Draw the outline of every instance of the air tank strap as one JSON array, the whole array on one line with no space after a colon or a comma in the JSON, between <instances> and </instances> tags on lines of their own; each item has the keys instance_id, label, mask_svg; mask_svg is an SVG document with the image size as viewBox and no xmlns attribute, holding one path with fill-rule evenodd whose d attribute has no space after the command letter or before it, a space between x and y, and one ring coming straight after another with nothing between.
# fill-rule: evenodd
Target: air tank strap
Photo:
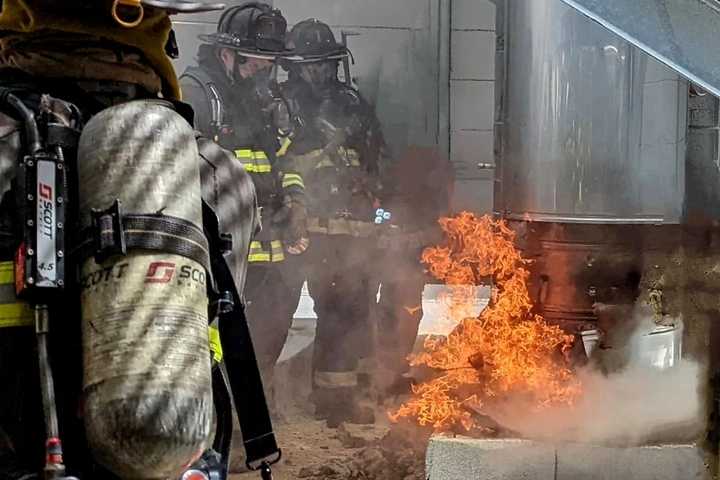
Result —
<instances>
[{"instance_id":1,"label":"air tank strap","mask_svg":"<svg viewBox=\"0 0 720 480\"><path fill-rule=\"evenodd\" d=\"M94 257L97 263L101 263L112 255L126 255L128 250L151 250L180 255L195 261L204 267L207 272L211 273L208 241L202 230L192 223L179 218L162 214L125 214L121 212L120 203L117 199L110 209L92 212L93 225L80 233L74 253L83 259ZM231 247L231 238L225 237L225 248L228 252Z\"/></svg>"},{"instance_id":2,"label":"air tank strap","mask_svg":"<svg viewBox=\"0 0 720 480\"><path fill-rule=\"evenodd\" d=\"M224 351L223 360L226 376L223 382L228 390L237 414L242 434L242 438L246 453L247 466L253 470L262 470L265 479L269 470L269 465L280 460L281 452L278 447L268 409L263 386L241 296L237 289L233 275L225 257L221 254L222 236L219 231L219 221L211 207L203 200L203 222L211 247L211 259L214 276L218 290L228 295L225 307L218 309L218 324L221 342ZM226 435L232 435L232 430L222 432Z\"/></svg>"}]
</instances>

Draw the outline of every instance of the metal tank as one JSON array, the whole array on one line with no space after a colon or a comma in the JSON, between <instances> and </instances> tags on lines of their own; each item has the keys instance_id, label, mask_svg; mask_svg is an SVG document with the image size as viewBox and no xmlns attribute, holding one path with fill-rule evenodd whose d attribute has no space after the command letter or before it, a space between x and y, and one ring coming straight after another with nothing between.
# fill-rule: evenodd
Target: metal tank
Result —
<instances>
[{"instance_id":1,"label":"metal tank","mask_svg":"<svg viewBox=\"0 0 720 480\"><path fill-rule=\"evenodd\" d=\"M633 307L657 296L657 290L682 291L677 278L658 275L664 258L669 258L683 242L686 202L686 149L688 105L688 85L678 74L608 30L558 0L507 0L501 10L505 50L502 81L500 141L494 211L511 222L526 257L532 259L530 289L540 314L582 338L583 332L612 329L630 342ZM680 321L683 300L666 293L665 306L657 307L657 321L672 330ZM650 278L664 281L650 285Z\"/></svg>"},{"instance_id":2,"label":"metal tank","mask_svg":"<svg viewBox=\"0 0 720 480\"><path fill-rule=\"evenodd\" d=\"M501 193L495 207L508 218L567 223L679 223L682 216L685 186L684 168L687 95L677 94L682 88L677 75L611 32L557 0L509 0L507 6L507 69L505 119L505 150L500 166ZM675 102L670 114L658 115L657 101Z\"/></svg>"},{"instance_id":3,"label":"metal tank","mask_svg":"<svg viewBox=\"0 0 720 480\"><path fill-rule=\"evenodd\" d=\"M121 479L152 480L174 478L206 449L211 429L213 408L210 353L208 342L208 301L205 269L199 262L172 252L132 249L125 255L114 255L98 264L94 258L87 259L81 266L82 307L84 420L89 444L96 460ZM78 152L79 206L81 224L86 228L93 224L91 211L105 211L118 199L125 214L141 215L163 214L193 226L202 238L201 189L197 145L191 125L168 105L160 101L143 100L124 103L108 108L95 115L85 127L80 138ZM189 237L188 226L183 234L205 249L198 237ZM168 227L167 235L178 235L178 227ZM144 228L141 224L135 223L126 232Z\"/></svg>"}]
</instances>

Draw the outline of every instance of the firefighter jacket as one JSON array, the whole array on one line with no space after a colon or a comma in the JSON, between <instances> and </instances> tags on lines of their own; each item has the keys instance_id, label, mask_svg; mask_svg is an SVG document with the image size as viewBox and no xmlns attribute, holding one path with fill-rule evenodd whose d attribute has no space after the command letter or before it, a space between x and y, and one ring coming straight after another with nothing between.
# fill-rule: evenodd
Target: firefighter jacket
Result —
<instances>
[{"instance_id":1,"label":"firefighter jacket","mask_svg":"<svg viewBox=\"0 0 720 480\"><path fill-rule=\"evenodd\" d=\"M250 174L257 191L263 230L252 240L249 257L250 263L276 263L284 260L284 240L297 240L297 238L289 238L287 212L296 206L304 207L304 182L300 174L277 153L280 148L277 131L269 115L264 111L252 80L242 84L231 82L217 58L213 55L212 46L202 46L199 55L199 66L188 68L181 77L181 85L185 101L191 104L195 111L195 126L200 131L234 154L236 160Z\"/></svg>"},{"instance_id":2,"label":"firefighter jacket","mask_svg":"<svg viewBox=\"0 0 720 480\"><path fill-rule=\"evenodd\" d=\"M355 89L336 81L320 89L313 88L305 82L291 75L291 79L282 85L283 96L287 98L302 127L296 131L286 157L305 180L309 220L308 228L311 233L344 234L355 236L371 236L377 231L374 220L381 192L380 171L381 153L384 143L379 124L371 108Z\"/></svg>"}]
</instances>

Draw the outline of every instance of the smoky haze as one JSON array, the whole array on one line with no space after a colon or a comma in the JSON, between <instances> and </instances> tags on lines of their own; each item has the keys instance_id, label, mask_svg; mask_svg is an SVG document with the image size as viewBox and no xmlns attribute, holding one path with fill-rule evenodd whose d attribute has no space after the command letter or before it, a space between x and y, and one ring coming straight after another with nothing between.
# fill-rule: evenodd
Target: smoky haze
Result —
<instances>
[{"instance_id":1,"label":"smoky haze","mask_svg":"<svg viewBox=\"0 0 720 480\"><path fill-rule=\"evenodd\" d=\"M652 318L644 310L636 309L626 321L634 326L625 345L607 350L596 349L589 364L578 370L578 377L583 383L583 393L574 406L552 408L539 411L517 401L504 402L489 412L499 423L525 437L536 439L607 444L615 446L628 446L697 441L704 434L706 421L704 404L705 386L703 365L688 359L679 360L673 367L663 370L650 366L646 356L644 360L637 355L629 356L622 351L637 352L642 343L642 338L654 325Z\"/></svg>"}]
</instances>

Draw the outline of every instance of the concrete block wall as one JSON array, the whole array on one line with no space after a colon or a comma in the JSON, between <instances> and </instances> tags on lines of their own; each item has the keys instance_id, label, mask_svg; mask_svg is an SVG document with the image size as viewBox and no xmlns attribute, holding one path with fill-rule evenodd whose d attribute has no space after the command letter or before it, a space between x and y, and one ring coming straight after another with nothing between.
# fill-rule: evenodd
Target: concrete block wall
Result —
<instances>
[{"instance_id":1,"label":"concrete block wall","mask_svg":"<svg viewBox=\"0 0 720 480\"><path fill-rule=\"evenodd\" d=\"M456 173L456 182L453 203L454 211L468 210L480 213L492 212L494 168L480 168L479 165L494 165L495 58L496 50L495 5L488 0L452 0L451 25L450 123L450 154Z\"/></svg>"}]
</instances>

